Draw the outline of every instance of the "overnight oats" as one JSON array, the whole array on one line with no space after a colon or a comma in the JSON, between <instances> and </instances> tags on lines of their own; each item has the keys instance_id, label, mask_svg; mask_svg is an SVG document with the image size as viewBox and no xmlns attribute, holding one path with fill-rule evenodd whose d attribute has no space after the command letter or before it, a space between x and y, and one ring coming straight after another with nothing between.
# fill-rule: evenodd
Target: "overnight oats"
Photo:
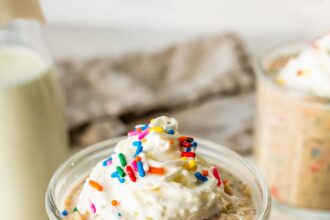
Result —
<instances>
[{"instance_id":1,"label":"overnight oats","mask_svg":"<svg viewBox=\"0 0 330 220\"><path fill-rule=\"evenodd\" d=\"M256 148L257 160L267 179L273 198L282 203L293 207L326 211L330 211L330 33L306 45L293 44L273 49L263 58L256 68L258 75L257 99Z\"/></svg>"},{"instance_id":2,"label":"overnight oats","mask_svg":"<svg viewBox=\"0 0 330 220\"><path fill-rule=\"evenodd\" d=\"M151 120L150 124L137 125L134 130L128 133L128 137L115 140L91 147L71 158L53 175L47 194L46 203L48 215L51 220L63 219L68 220L107 220L122 219L129 220L133 219L142 220L196 220L267 219L270 211L270 199L267 186L258 172L239 156L229 150L210 142L197 140L191 137L180 135L178 131L178 122L174 119L163 116Z\"/></svg>"}]
</instances>

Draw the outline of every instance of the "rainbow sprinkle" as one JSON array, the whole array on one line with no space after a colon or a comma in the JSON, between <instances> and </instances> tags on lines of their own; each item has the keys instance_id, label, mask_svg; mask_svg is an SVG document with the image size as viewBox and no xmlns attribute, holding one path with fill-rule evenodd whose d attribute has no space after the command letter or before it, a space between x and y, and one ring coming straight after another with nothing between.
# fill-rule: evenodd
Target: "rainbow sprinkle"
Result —
<instances>
[{"instance_id":1,"label":"rainbow sprinkle","mask_svg":"<svg viewBox=\"0 0 330 220\"><path fill-rule=\"evenodd\" d=\"M103 191L103 186L102 186L98 183L92 180L90 180L89 183L90 186L101 192Z\"/></svg>"},{"instance_id":2,"label":"rainbow sprinkle","mask_svg":"<svg viewBox=\"0 0 330 220\"><path fill-rule=\"evenodd\" d=\"M203 182L205 182L209 179L208 178L204 176L199 172L195 172L195 177L199 180Z\"/></svg>"},{"instance_id":3,"label":"rainbow sprinkle","mask_svg":"<svg viewBox=\"0 0 330 220\"><path fill-rule=\"evenodd\" d=\"M63 210L61 213L62 216L64 217L68 216L68 211L67 210Z\"/></svg>"},{"instance_id":4,"label":"rainbow sprinkle","mask_svg":"<svg viewBox=\"0 0 330 220\"><path fill-rule=\"evenodd\" d=\"M124 168L127 164L127 162L125 157L123 153L119 153L119 155L118 156L121 164Z\"/></svg>"},{"instance_id":5,"label":"rainbow sprinkle","mask_svg":"<svg viewBox=\"0 0 330 220\"><path fill-rule=\"evenodd\" d=\"M169 129L165 131L163 127L159 126L150 127L146 124L139 124L141 125L136 125L133 131L128 132L128 136L134 138L131 146L136 148L133 158L125 157L124 153L118 153L118 160L121 164L115 167L115 171L109 176L116 179L121 183L125 183L126 175L134 183L141 177L145 177L147 173L157 175L163 175L167 172L165 167L159 167L149 166L147 155L143 150L144 143L147 142L147 135L151 132L163 133L167 136L161 137L162 140L167 141L171 145L178 143L181 148L180 156L184 163L184 168L190 172L192 172L199 182L206 182L210 178L209 173L210 171L217 181L217 186L221 186L222 184L221 178L218 169L215 167L210 170L200 170L196 173L197 167L196 153L195 153L198 143L191 137L185 136L181 136L178 138L169 136L170 135L175 135L176 131L173 129ZM104 191L103 186L95 181L89 179L88 184L95 189L101 192ZM113 158L110 157L102 162L103 167L106 167L114 163ZM92 213L96 213L96 208L95 204L89 201L90 205L90 209ZM117 200L111 200L111 205L115 207L119 204ZM68 212L64 209L61 214L63 216L67 216ZM123 213L117 212L117 216L121 217ZM73 211L74 212L78 211L76 206Z\"/></svg>"},{"instance_id":6,"label":"rainbow sprinkle","mask_svg":"<svg viewBox=\"0 0 330 220\"><path fill-rule=\"evenodd\" d=\"M220 187L222 183L220 175L218 170L215 166L212 170L212 172L214 176L217 180L218 181L217 186L219 186Z\"/></svg>"},{"instance_id":7,"label":"rainbow sprinkle","mask_svg":"<svg viewBox=\"0 0 330 220\"><path fill-rule=\"evenodd\" d=\"M145 171L144 170L142 161L138 161L137 164L138 172L140 176L140 177L144 177L145 175Z\"/></svg>"}]
</instances>

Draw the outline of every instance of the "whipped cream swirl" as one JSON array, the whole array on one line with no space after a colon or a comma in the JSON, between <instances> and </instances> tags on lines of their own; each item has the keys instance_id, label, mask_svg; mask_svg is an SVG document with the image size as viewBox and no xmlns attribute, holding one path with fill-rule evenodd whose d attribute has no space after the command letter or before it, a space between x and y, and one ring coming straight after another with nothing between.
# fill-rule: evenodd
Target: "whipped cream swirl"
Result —
<instances>
[{"instance_id":1,"label":"whipped cream swirl","mask_svg":"<svg viewBox=\"0 0 330 220\"><path fill-rule=\"evenodd\" d=\"M129 133L129 137L121 141L116 145L114 154L109 158L97 164L85 182L76 208L83 214L89 211L89 219L98 220L129 220L133 219L140 220L175 220L179 219L194 220L206 219L220 212L224 207L230 203L231 198L225 194L217 169L195 154L197 144L193 139L182 136L178 133L178 124L175 119L162 116L152 120L150 124L136 126L135 131Z\"/></svg>"},{"instance_id":2,"label":"whipped cream swirl","mask_svg":"<svg viewBox=\"0 0 330 220\"><path fill-rule=\"evenodd\" d=\"M306 92L318 96L326 98L330 98L330 32L324 36L316 40L309 45L304 48L299 55L289 60L289 62L282 68L278 74L277 78L278 82L283 85L296 90Z\"/></svg>"}]
</instances>

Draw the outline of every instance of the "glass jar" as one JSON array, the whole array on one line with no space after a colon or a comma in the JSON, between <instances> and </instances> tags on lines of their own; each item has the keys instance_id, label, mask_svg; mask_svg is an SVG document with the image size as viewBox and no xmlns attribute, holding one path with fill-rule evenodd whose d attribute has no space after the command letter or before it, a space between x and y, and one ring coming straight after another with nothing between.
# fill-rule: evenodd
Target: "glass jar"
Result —
<instances>
[{"instance_id":1,"label":"glass jar","mask_svg":"<svg viewBox=\"0 0 330 220\"><path fill-rule=\"evenodd\" d=\"M65 197L72 186L72 184L80 181L90 173L91 169L100 161L112 154L115 146L121 138L115 138L99 143L85 149L75 155L62 164L53 176L50 182L46 195L46 209L50 220L61 220L61 210ZM201 156L208 159L211 163L227 170L238 177L249 186L251 187L253 199L257 209L257 220L261 220L268 219L271 208L271 201L269 191L264 179L256 169L248 162L240 156L232 151L217 144L196 138L200 146L198 152Z\"/></svg>"},{"instance_id":2,"label":"glass jar","mask_svg":"<svg viewBox=\"0 0 330 220\"><path fill-rule=\"evenodd\" d=\"M54 68L41 35L41 29L38 21L28 20L16 20L0 29L0 144L0 171L2 180L0 184L0 211L2 219L26 219L43 220L47 217L43 207L44 199L44 193L52 174L57 167L68 155L69 151L67 143L63 96Z\"/></svg>"},{"instance_id":3,"label":"glass jar","mask_svg":"<svg viewBox=\"0 0 330 220\"><path fill-rule=\"evenodd\" d=\"M270 49L255 65L255 69L257 74L257 112L255 146L255 150L257 161L267 180L273 197L278 202L301 212L306 213L310 210L314 220L319 215L329 219L330 201L330 100L307 93L296 91L281 85L275 79L276 74L287 62L291 57L296 56L306 44L300 43L291 43Z\"/></svg>"}]
</instances>

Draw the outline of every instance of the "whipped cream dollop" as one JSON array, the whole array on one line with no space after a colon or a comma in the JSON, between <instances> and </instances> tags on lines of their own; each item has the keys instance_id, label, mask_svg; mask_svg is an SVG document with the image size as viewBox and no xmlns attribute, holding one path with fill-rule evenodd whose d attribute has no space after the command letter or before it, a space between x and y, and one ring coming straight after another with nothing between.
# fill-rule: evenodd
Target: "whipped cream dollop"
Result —
<instances>
[{"instance_id":1,"label":"whipped cream dollop","mask_svg":"<svg viewBox=\"0 0 330 220\"><path fill-rule=\"evenodd\" d=\"M277 76L277 80L284 86L297 90L309 93L318 96L326 98L330 98L330 32L324 36L314 41L303 49L300 54L295 57L291 58L288 62L279 72Z\"/></svg>"},{"instance_id":2,"label":"whipped cream dollop","mask_svg":"<svg viewBox=\"0 0 330 220\"><path fill-rule=\"evenodd\" d=\"M175 119L162 116L151 121L149 125L137 125L135 130L129 133L127 138L119 142L114 149L115 153L108 158L98 163L85 182L76 207L83 214L89 211L89 219L98 220L109 220L122 219L129 220L133 219L142 220L176 220L180 219L191 220L199 220L206 219L221 212L224 206L228 205L232 198L225 194L218 170L201 158L196 155L197 142L192 138L180 135L178 131L178 124Z\"/></svg>"}]
</instances>

